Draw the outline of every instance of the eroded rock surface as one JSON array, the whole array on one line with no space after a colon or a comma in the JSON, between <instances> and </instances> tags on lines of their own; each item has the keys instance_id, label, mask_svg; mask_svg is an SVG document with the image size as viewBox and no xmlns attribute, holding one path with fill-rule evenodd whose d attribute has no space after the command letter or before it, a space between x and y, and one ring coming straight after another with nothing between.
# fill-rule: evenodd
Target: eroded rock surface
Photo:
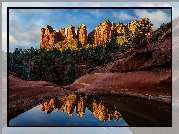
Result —
<instances>
[{"instance_id":1,"label":"eroded rock surface","mask_svg":"<svg viewBox=\"0 0 179 134\"><path fill-rule=\"evenodd\" d=\"M96 28L87 35L87 29L85 25L81 23L77 30L77 33L75 33L75 27L72 23L68 29L67 27L67 35L65 35L65 28L60 28L59 31L53 30L54 29L50 26L48 24L45 28L41 28L41 39L40 48L48 47L53 44L55 44L66 39L67 37L68 41L69 41L73 40L77 38L79 42L83 45L90 44L103 44L106 42L110 42L113 36L117 37L116 40L119 45L123 45L123 43L126 43L127 45L131 45L132 41L133 41L135 36L133 35L147 36L151 35L151 34L154 30L151 23L150 23L148 19L144 18L139 19L141 20L136 20L131 22L127 24L122 24L124 23L120 22L117 24L113 22L112 23L108 20L105 20L96 26Z\"/></svg>"},{"instance_id":2,"label":"eroded rock surface","mask_svg":"<svg viewBox=\"0 0 179 134\"><path fill-rule=\"evenodd\" d=\"M76 38L75 27L73 24L71 25L70 26L67 30L67 38L68 40L72 40Z\"/></svg>"},{"instance_id":3,"label":"eroded rock surface","mask_svg":"<svg viewBox=\"0 0 179 134\"><path fill-rule=\"evenodd\" d=\"M17 77L10 73L9 76L9 120L26 111L39 104L52 98L61 96L66 94L73 93L70 91L68 91L64 89L63 88L51 83L43 81L26 81Z\"/></svg>"},{"instance_id":4,"label":"eroded rock surface","mask_svg":"<svg viewBox=\"0 0 179 134\"><path fill-rule=\"evenodd\" d=\"M83 24L81 24L78 28L77 32L78 40L82 45L86 45L87 43L87 30L85 25Z\"/></svg>"}]
</instances>

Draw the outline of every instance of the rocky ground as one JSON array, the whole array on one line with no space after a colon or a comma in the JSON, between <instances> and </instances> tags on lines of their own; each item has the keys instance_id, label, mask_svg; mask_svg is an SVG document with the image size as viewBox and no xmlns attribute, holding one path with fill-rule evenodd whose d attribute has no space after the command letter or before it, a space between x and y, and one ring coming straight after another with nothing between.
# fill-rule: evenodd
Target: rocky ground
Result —
<instances>
[{"instance_id":1,"label":"rocky ground","mask_svg":"<svg viewBox=\"0 0 179 134\"><path fill-rule=\"evenodd\" d=\"M74 90L78 93L93 94L97 95L106 94L118 94L130 96L134 96L138 97L143 98L159 101L170 103L171 103L171 82L168 82L168 78L170 78L171 72L170 70L161 70L160 72L156 71L139 71L124 73L102 73L88 74L80 78L73 83L73 84L67 87Z\"/></svg>"},{"instance_id":2,"label":"rocky ground","mask_svg":"<svg viewBox=\"0 0 179 134\"><path fill-rule=\"evenodd\" d=\"M18 77L17 75L10 73L9 76L9 115L9 119L11 119L24 112L39 104L44 102L50 99L62 96L68 94L72 93L72 91L67 90L54 84L43 81L26 81L19 78Z\"/></svg>"}]
</instances>

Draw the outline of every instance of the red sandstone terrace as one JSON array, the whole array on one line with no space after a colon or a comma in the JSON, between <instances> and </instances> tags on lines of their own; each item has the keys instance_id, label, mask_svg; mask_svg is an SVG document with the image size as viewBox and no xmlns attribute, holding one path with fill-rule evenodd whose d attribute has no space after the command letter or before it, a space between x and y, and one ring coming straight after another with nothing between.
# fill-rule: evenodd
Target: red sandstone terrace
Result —
<instances>
[{"instance_id":1,"label":"red sandstone terrace","mask_svg":"<svg viewBox=\"0 0 179 134\"><path fill-rule=\"evenodd\" d=\"M171 71L169 70L161 70L161 72L151 71L140 71L124 73L100 73L88 74L78 79L72 84L68 87L79 93L94 94L98 95L101 94L124 94L132 96L145 97L152 99L153 98L162 97L166 98L162 101L170 102L171 92L171 84L166 82L169 78L170 80Z\"/></svg>"}]
</instances>

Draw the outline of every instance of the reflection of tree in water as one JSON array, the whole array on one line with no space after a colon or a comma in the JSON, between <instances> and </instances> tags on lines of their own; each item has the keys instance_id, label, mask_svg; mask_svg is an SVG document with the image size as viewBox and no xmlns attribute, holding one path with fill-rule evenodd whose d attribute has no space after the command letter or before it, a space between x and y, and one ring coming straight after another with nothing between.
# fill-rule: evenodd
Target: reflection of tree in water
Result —
<instances>
[{"instance_id":1,"label":"reflection of tree in water","mask_svg":"<svg viewBox=\"0 0 179 134\"><path fill-rule=\"evenodd\" d=\"M76 112L79 117L84 117L82 116L86 113L85 112L86 107L93 113L95 117L101 121L105 122L108 121L113 120L113 119L117 121L118 120L121 118L121 115L119 111L113 106L107 103L106 103L95 97L87 96L83 95L79 95L71 94L73 95L64 96L57 99L52 99L49 101L44 102L46 103L41 104L41 110L47 112L45 113L49 114L54 110L55 110L57 107L60 112L64 112L65 107L66 105L66 113L70 116L72 116L74 112L75 107L76 105Z\"/></svg>"}]
</instances>

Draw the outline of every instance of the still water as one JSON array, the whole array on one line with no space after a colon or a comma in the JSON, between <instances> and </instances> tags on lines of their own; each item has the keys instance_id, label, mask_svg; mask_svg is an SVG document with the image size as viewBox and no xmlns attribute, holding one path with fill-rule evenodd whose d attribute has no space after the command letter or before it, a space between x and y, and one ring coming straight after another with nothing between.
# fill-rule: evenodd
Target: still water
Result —
<instances>
[{"instance_id":1,"label":"still water","mask_svg":"<svg viewBox=\"0 0 179 134\"><path fill-rule=\"evenodd\" d=\"M168 106L156 105L156 101L154 104L144 102L138 101L133 98L125 98L117 96L103 96L99 98L94 96L88 96L80 94L72 94L64 96L58 98L52 99L41 104L29 110L10 120L9 126L161 126L166 125L166 126L170 125L170 120L171 110ZM146 111L149 107L150 111ZM152 105L153 109L150 109ZM162 116L159 119L158 116Z\"/></svg>"}]
</instances>

